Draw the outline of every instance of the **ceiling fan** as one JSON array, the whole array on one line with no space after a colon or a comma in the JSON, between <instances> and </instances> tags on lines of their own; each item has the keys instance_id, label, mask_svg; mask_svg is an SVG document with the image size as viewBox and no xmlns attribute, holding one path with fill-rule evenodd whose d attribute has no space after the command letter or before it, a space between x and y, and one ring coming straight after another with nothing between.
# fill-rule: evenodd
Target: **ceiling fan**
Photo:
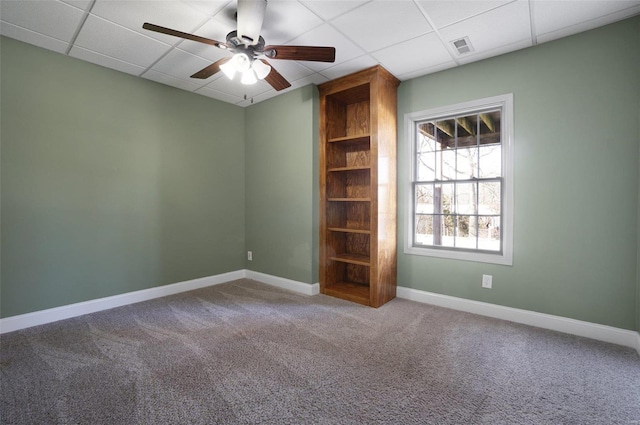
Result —
<instances>
[{"instance_id":1,"label":"ceiling fan","mask_svg":"<svg viewBox=\"0 0 640 425\"><path fill-rule=\"evenodd\" d=\"M226 43L145 22L143 28L149 30L211 45L230 52L234 56L222 58L192 75L191 78L206 79L222 70L231 80L237 72L241 75L241 83L246 84L254 84L259 79L263 79L277 91L289 88L291 84L263 58L282 60L293 60L327 62L335 62L335 47L307 46L267 45L260 33L263 23L267 4L267 0L238 0L237 13L237 30L229 33L226 37Z\"/></svg>"}]
</instances>

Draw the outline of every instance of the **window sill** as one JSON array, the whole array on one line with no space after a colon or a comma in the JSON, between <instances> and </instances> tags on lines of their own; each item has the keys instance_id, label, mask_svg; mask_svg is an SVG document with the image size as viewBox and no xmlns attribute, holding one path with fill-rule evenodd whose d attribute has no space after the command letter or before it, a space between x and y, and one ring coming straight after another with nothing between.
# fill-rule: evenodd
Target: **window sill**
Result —
<instances>
[{"instance_id":1,"label":"window sill","mask_svg":"<svg viewBox=\"0 0 640 425\"><path fill-rule=\"evenodd\" d=\"M448 259L477 262L488 263L502 265L512 266L513 264L512 254L507 252L492 254L491 253L479 252L461 251L442 249L434 249L423 247L406 247L405 245L404 252L405 254Z\"/></svg>"}]
</instances>

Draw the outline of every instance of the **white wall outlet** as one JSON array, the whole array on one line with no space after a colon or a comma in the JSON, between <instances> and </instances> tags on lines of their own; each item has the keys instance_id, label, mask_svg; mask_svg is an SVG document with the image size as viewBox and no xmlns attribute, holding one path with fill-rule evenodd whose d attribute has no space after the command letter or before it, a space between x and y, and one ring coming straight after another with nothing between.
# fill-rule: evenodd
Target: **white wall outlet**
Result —
<instances>
[{"instance_id":1,"label":"white wall outlet","mask_svg":"<svg viewBox=\"0 0 640 425\"><path fill-rule=\"evenodd\" d=\"M252 251L247 251L247 259L248 261L252 261Z\"/></svg>"},{"instance_id":2,"label":"white wall outlet","mask_svg":"<svg viewBox=\"0 0 640 425\"><path fill-rule=\"evenodd\" d=\"M492 287L492 275L484 275L483 273L482 278L482 287L485 288L491 289Z\"/></svg>"}]
</instances>

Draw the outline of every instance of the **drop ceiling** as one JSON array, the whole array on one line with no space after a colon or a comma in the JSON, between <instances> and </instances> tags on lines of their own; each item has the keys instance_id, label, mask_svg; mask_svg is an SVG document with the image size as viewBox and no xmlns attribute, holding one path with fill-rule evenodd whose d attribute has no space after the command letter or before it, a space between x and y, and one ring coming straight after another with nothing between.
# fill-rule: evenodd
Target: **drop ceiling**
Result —
<instances>
[{"instance_id":1,"label":"drop ceiling","mask_svg":"<svg viewBox=\"0 0 640 425\"><path fill-rule=\"evenodd\" d=\"M309 84L318 84L378 64L382 65L402 81L521 49L588 30L640 14L640 1L604 0L489 0L485 1L429 0L269 0L262 32L267 44L281 44L335 46L336 63L272 60L271 64L292 83L292 88L278 92L264 82L249 86L230 80L221 72L205 80L190 79L190 75L229 54L212 46L144 30L141 24L148 22L224 42L227 33L235 29L234 14L237 1L201 0L146 1L112 0L0 0L0 34L82 60L244 107ZM470 52L460 55L453 42L465 38L469 44Z\"/></svg>"}]
</instances>

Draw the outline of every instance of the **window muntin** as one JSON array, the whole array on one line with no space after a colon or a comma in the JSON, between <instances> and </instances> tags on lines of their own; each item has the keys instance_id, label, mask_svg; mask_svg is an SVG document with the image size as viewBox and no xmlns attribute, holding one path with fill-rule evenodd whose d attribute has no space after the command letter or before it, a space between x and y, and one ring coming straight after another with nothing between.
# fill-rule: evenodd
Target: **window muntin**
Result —
<instances>
[{"instance_id":1,"label":"window muntin","mask_svg":"<svg viewBox=\"0 0 640 425\"><path fill-rule=\"evenodd\" d=\"M439 109L410 114L405 117L407 132L410 136L411 148L410 205L405 224L408 230L405 248L406 253L506 264L512 263L512 101L512 94Z\"/></svg>"}]
</instances>

